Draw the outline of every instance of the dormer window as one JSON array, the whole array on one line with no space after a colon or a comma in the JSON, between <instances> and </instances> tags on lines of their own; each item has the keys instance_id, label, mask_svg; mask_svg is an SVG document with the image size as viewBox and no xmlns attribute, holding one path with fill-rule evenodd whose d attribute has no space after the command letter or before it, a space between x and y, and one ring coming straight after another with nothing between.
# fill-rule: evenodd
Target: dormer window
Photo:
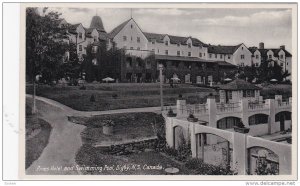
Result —
<instances>
[{"instance_id":1,"label":"dormer window","mask_svg":"<svg viewBox=\"0 0 300 186\"><path fill-rule=\"evenodd\" d=\"M132 30L133 26L131 23L131 28Z\"/></svg>"},{"instance_id":2,"label":"dormer window","mask_svg":"<svg viewBox=\"0 0 300 186\"><path fill-rule=\"evenodd\" d=\"M98 46L97 48L97 46L93 46L92 49L92 53L96 53L97 51Z\"/></svg>"},{"instance_id":3,"label":"dormer window","mask_svg":"<svg viewBox=\"0 0 300 186\"><path fill-rule=\"evenodd\" d=\"M283 59L285 57L282 55L280 55L280 59Z\"/></svg>"},{"instance_id":4,"label":"dormer window","mask_svg":"<svg viewBox=\"0 0 300 186\"><path fill-rule=\"evenodd\" d=\"M79 33L79 39L82 39L83 36L82 33Z\"/></svg>"},{"instance_id":5,"label":"dormer window","mask_svg":"<svg viewBox=\"0 0 300 186\"><path fill-rule=\"evenodd\" d=\"M268 58L271 59L272 59L272 55L269 55Z\"/></svg>"},{"instance_id":6,"label":"dormer window","mask_svg":"<svg viewBox=\"0 0 300 186\"><path fill-rule=\"evenodd\" d=\"M259 59L259 55L256 55L256 59Z\"/></svg>"},{"instance_id":7,"label":"dormer window","mask_svg":"<svg viewBox=\"0 0 300 186\"><path fill-rule=\"evenodd\" d=\"M167 41L165 41L165 45L168 46L169 44L169 42Z\"/></svg>"},{"instance_id":8,"label":"dormer window","mask_svg":"<svg viewBox=\"0 0 300 186\"><path fill-rule=\"evenodd\" d=\"M241 59L244 59L246 57L243 55L241 55Z\"/></svg>"}]
</instances>

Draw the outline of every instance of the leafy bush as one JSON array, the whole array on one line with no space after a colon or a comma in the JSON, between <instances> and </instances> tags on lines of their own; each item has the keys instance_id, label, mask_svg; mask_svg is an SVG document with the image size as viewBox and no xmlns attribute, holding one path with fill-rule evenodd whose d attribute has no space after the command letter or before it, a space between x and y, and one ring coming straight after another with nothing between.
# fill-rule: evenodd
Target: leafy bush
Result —
<instances>
[{"instance_id":1,"label":"leafy bush","mask_svg":"<svg viewBox=\"0 0 300 186\"><path fill-rule=\"evenodd\" d=\"M233 171L231 171L229 167L225 168L221 167L222 166L217 166L204 163L201 159L194 158L189 160L188 160L185 165L187 168L192 169L196 171L196 174L205 175L232 175L234 174Z\"/></svg>"},{"instance_id":2,"label":"leafy bush","mask_svg":"<svg viewBox=\"0 0 300 186\"><path fill-rule=\"evenodd\" d=\"M78 89L82 90L86 90L86 87L83 85Z\"/></svg>"}]
</instances>

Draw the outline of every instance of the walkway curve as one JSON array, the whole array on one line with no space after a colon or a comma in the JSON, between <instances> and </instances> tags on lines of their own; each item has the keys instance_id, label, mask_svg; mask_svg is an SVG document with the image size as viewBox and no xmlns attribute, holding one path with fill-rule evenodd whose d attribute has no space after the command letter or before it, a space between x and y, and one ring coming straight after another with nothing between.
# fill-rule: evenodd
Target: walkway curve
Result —
<instances>
[{"instance_id":1,"label":"walkway curve","mask_svg":"<svg viewBox=\"0 0 300 186\"><path fill-rule=\"evenodd\" d=\"M76 166L75 157L77 152L82 145L80 133L84 130L85 126L79 125L75 125L67 120L67 116L85 116L87 117L95 115L110 114L122 113L137 112L152 112L161 113L160 107L133 108L129 109L123 109L103 111L78 111L71 108L58 102L44 97L36 96L36 100L38 115L52 126L52 130L49 139L49 143L44 149L41 155L37 160L33 162L31 166L26 169L26 174L31 175L68 175L81 174L74 169L66 171L62 169L65 167L71 167ZM32 99L32 95L27 94L26 97L28 99ZM62 168L61 170L57 170L58 168Z\"/></svg>"},{"instance_id":2,"label":"walkway curve","mask_svg":"<svg viewBox=\"0 0 300 186\"><path fill-rule=\"evenodd\" d=\"M38 113L39 117L45 120L52 126L52 130L49 139L48 145L44 149L42 153L38 159L31 164L31 166L26 169L26 175L73 175L80 174L77 170L71 167L76 167L75 157L77 152L82 145L81 137L80 134L86 126L79 125L75 125L67 120L67 116L70 110L55 104L51 104L43 99L37 99L37 105ZM69 170L64 170L66 167L70 168Z\"/></svg>"}]
</instances>

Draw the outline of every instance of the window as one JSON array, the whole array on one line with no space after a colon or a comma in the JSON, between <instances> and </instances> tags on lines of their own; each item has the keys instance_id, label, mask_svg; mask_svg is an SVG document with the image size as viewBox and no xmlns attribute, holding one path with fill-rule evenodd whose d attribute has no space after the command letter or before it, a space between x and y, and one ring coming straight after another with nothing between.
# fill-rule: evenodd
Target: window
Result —
<instances>
[{"instance_id":1,"label":"window","mask_svg":"<svg viewBox=\"0 0 300 186\"><path fill-rule=\"evenodd\" d=\"M191 56L191 52L188 52L188 56L190 57Z\"/></svg>"},{"instance_id":2,"label":"window","mask_svg":"<svg viewBox=\"0 0 300 186\"><path fill-rule=\"evenodd\" d=\"M226 92L228 93L228 99L232 99L232 91L231 91Z\"/></svg>"},{"instance_id":3,"label":"window","mask_svg":"<svg viewBox=\"0 0 300 186\"><path fill-rule=\"evenodd\" d=\"M259 59L259 55L256 55L256 59Z\"/></svg>"},{"instance_id":4,"label":"window","mask_svg":"<svg viewBox=\"0 0 300 186\"><path fill-rule=\"evenodd\" d=\"M252 116L250 116L248 120L249 120L249 125L254 125L263 124L267 124L268 122L268 115L264 114L256 114Z\"/></svg>"},{"instance_id":5,"label":"window","mask_svg":"<svg viewBox=\"0 0 300 186\"><path fill-rule=\"evenodd\" d=\"M230 55L228 55L228 59L230 59Z\"/></svg>"},{"instance_id":6,"label":"window","mask_svg":"<svg viewBox=\"0 0 300 186\"><path fill-rule=\"evenodd\" d=\"M168 46L169 44L169 42L167 41L165 41L165 45Z\"/></svg>"},{"instance_id":7,"label":"window","mask_svg":"<svg viewBox=\"0 0 300 186\"><path fill-rule=\"evenodd\" d=\"M221 60L223 57L222 53L220 56Z\"/></svg>"},{"instance_id":8,"label":"window","mask_svg":"<svg viewBox=\"0 0 300 186\"><path fill-rule=\"evenodd\" d=\"M180 51L177 51L177 56L180 56Z\"/></svg>"},{"instance_id":9,"label":"window","mask_svg":"<svg viewBox=\"0 0 300 186\"><path fill-rule=\"evenodd\" d=\"M137 37L137 43L140 43L140 37Z\"/></svg>"},{"instance_id":10,"label":"window","mask_svg":"<svg viewBox=\"0 0 300 186\"><path fill-rule=\"evenodd\" d=\"M212 54L209 54L209 58L212 58Z\"/></svg>"},{"instance_id":11,"label":"window","mask_svg":"<svg viewBox=\"0 0 300 186\"><path fill-rule=\"evenodd\" d=\"M232 128L237 125L237 124L240 120L239 118L231 117L227 117L225 118L224 118L218 121L217 124L217 128L222 129L228 129Z\"/></svg>"},{"instance_id":12,"label":"window","mask_svg":"<svg viewBox=\"0 0 300 186\"><path fill-rule=\"evenodd\" d=\"M155 44L155 41L152 41L152 44Z\"/></svg>"},{"instance_id":13,"label":"window","mask_svg":"<svg viewBox=\"0 0 300 186\"><path fill-rule=\"evenodd\" d=\"M280 55L280 59L283 59L283 55Z\"/></svg>"},{"instance_id":14,"label":"window","mask_svg":"<svg viewBox=\"0 0 300 186\"><path fill-rule=\"evenodd\" d=\"M92 53L96 53L97 51L97 46L93 46L92 49Z\"/></svg>"},{"instance_id":15,"label":"window","mask_svg":"<svg viewBox=\"0 0 300 186\"><path fill-rule=\"evenodd\" d=\"M83 34L81 33L79 33L79 38L82 39L83 38Z\"/></svg>"},{"instance_id":16,"label":"window","mask_svg":"<svg viewBox=\"0 0 300 186\"><path fill-rule=\"evenodd\" d=\"M79 45L79 51L82 51L82 45Z\"/></svg>"},{"instance_id":17,"label":"window","mask_svg":"<svg viewBox=\"0 0 300 186\"><path fill-rule=\"evenodd\" d=\"M165 54L168 55L168 50L165 50Z\"/></svg>"},{"instance_id":18,"label":"window","mask_svg":"<svg viewBox=\"0 0 300 186\"><path fill-rule=\"evenodd\" d=\"M199 57L202 57L202 53L199 53Z\"/></svg>"},{"instance_id":19,"label":"window","mask_svg":"<svg viewBox=\"0 0 300 186\"><path fill-rule=\"evenodd\" d=\"M244 98L249 97L254 97L255 95L254 91L252 90L243 90L243 96Z\"/></svg>"},{"instance_id":20,"label":"window","mask_svg":"<svg viewBox=\"0 0 300 186\"><path fill-rule=\"evenodd\" d=\"M131 28L132 30L133 26L131 23Z\"/></svg>"},{"instance_id":21,"label":"window","mask_svg":"<svg viewBox=\"0 0 300 186\"><path fill-rule=\"evenodd\" d=\"M133 41L133 37L131 35L131 41Z\"/></svg>"},{"instance_id":22,"label":"window","mask_svg":"<svg viewBox=\"0 0 300 186\"><path fill-rule=\"evenodd\" d=\"M286 65L289 65L289 63L286 63Z\"/></svg>"},{"instance_id":23,"label":"window","mask_svg":"<svg viewBox=\"0 0 300 186\"><path fill-rule=\"evenodd\" d=\"M158 48L157 53L159 53L159 49Z\"/></svg>"},{"instance_id":24,"label":"window","mask_svg":"<svg viewBox=\"0 0 300 186\"><path fill-rule=\"evenodd\" d=\"M255 67L258 67L260 65L257 63L255 63Z\"/></svg>"},{"instance_id":25,"label":"window","mask_svg":"<svg viewBox=\"0 0 300 186\"><path fill-rule=\"evenodd\" d=\"M241 55L241 59L244 59L246 57L243 55Z\"/></svg>"},{"instance_id":26,"label":"window","mask_svg":"<svg viewBox=\"0 0 300 186\"><path fill-rule=\"evenodd\" d=\"M180 44L177 44L177 47L180 47Z\"/></svg>"},{"instance_id":27,"label":"window","mask_svg":"<svg viewBox=\"0 0 300 186\"><path fill-rule=\"evenodd\" d=\"M188 43L188 48L191 48L191 43Z\"/></svg>"},{"instance_id":28,"label":"window","mask_svg":"<svg viewBox=\"0 0 300 186\"><path fill-rule=\"evenodd\" d=\"M272 59L272 55L269 55L268 58L271 59Z\"/></svg>"},{"instance_id":29,"label":"window","mask_svg":"<svg viewBox=\"0 0 300 186\"><path fill-rule=\"evenodd\" d=\"M140 47L137 47L137 50L140 50Z\"/></svg>"},{"instance_id":30,"label":"window","mask_svg":"<svg viewBox=\"0 0 300 186\"><path fill-rule=\"evenodd\" d=\"M133 50L133 47L130 47L130 50Z\"/></svg>"},{"instance_id":31,"label":"window","mask_svg":"<svg viewBox=\"0 0 300 186\"><path fill-rule=\"evenodd\" d=\"M217 58L217 54L215 54L215 58Z\"/></svg>"},{"instance_id":32,"label":"window","mask_svg":"<svg viewBox=\"0 0 300 186\"><path fill-rule=\"evenodd\" d=\"M97 41L97 36L94 36L94 41Z\"/></svg>"},{"instance_id":33,"label":"window","mask_svg":"<svg viewBox=\"0 0 300 186\"><path fill-rule=\"evenodd\" d=\"M244 49L242 46L242 51Z\"/></svg>"},{"instance_id":34,"label":"window","mask_svg":"<svg viewBox=\"0 0 300 186\"><path fill-rule=\"evenodd\" d=\"M205 53L203 53L203 56L205 56Z\"/></svg>"},{"instance_id":35,"label":"window","mask_svg":"<svg viewBox=\"0 0 300 186\"><path fill-rule=\"evenodd\" d=\"M127 36L123 36L123 41L127 41Z\"/></svg>"}]
</instances>

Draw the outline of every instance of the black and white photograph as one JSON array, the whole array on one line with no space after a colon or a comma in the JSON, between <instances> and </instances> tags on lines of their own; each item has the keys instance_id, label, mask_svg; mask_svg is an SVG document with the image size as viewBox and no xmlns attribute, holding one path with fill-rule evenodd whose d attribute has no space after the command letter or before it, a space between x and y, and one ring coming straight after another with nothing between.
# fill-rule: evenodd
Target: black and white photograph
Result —
<instances>
[{"instance_id":1,"label":"black and white photograph","mask_svg":"<svg viewBox=\"0 0 300 186\"><path fill-rule=\"evenodd\" d=\"M296 95L292 93L297 81L297 57L295 39L296 4L232 4L223 6L219 4L175 6L170 4L156 4L148 6L138 3L125 6L105 7L100 3L90 4L44 4L39 2L38 6L30 5L23 6L24 47L20 45L24 52L24 123L19 123L24 128L20 146L24 148L20 164L22 175L39 177L52 175L61 176L88 176L92 175L101 180L102 176L116 175L121 176L152 176L157 175L175 180L181 176L189 176L205 178L211 176L221 176L234 180L244 175L248 179L275 178L274 175L292 177L298 172L292 165L297 161L297 118L292 110Z\"/></svg>"}]
</instances>

